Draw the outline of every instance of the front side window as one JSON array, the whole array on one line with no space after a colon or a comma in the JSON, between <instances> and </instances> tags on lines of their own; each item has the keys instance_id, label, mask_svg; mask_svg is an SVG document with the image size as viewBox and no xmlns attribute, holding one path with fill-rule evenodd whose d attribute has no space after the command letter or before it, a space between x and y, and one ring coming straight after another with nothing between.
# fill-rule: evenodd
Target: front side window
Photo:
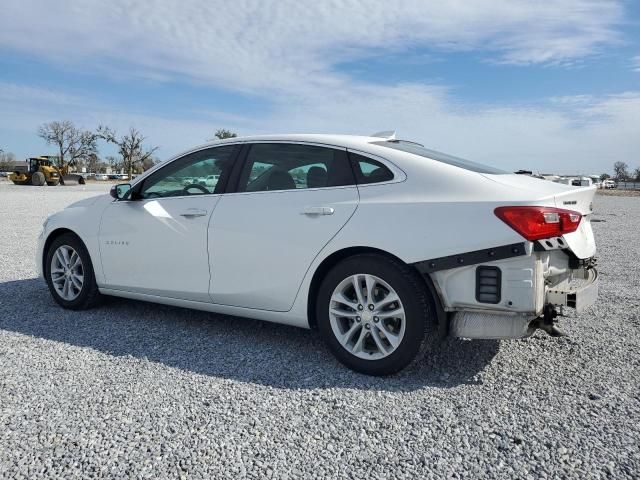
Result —
<instances>
[{"instance_id":1,"label":"front side window","mask_svg":"<svg viewBox=\"0 0 640 480\"><path fill-rule=\"evenodd\" d=\"M229 174L233 152L237 146L227 145L195 152L175 161L153 174L145 180L140 193L140 198L159 198L192 195L200 195L216 193L220 193L220 179Z\"/></svg>"},{"instance_id":2,"label":"front side window","mask_svg":"<svg viewBox=\"0 0 640 480\"><path fill-rule=\"evenodd\" d=\"M345 151L324 147L296 144L271 143L273 144L255 144L250 147L240 180L238 191L243 192L251 192L304 189L350 185L355 184Z\"/></svg>"}]
</instances>

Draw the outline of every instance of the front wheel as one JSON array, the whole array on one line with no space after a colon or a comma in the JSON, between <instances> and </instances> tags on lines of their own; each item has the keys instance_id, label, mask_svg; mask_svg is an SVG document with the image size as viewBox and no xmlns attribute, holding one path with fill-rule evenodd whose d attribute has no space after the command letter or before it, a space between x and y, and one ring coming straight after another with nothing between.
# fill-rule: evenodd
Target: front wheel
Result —
<instances>
[{"instance_id":1,"label":"front wheel","mask_svg":"<svg viewBox=\"0 0 640 480\"><path fill-rule=\"evenodd\" d=\"M429 293L417 272L399 261L375 254L362 254L348 258L337 265L327 274L320 287L317 300L316 311L320 333L331 350L340 361L351 369L370 375L388 375L400 371L414 360L426 339L436 339L436 320L430 308Z\"/></svg>"},{"instance_id":2,"label":"front wheel","mask_svg":"<svg viewBox=\"0 0 640 480\"><path fill-rule=\"evenodd\" d=\"M32 185L37 186L43 186L45 183L45 176L42 172L38 171L33 173L31 180L32 181Z\"/></svg>"},{"instance_id":3,"label":"front wheel","mask_svg":"<svg viewBox=\"0 0 640 480\"><path fill-rule=\"evenodd\" d=\"M84 244L76 235L68 233L55 238L47 250L45 260L45 278L52 296L57 303L66 309L79 310L87 309L97 304L100 299L100 294L97 286L90 256Z\"/></svg>"}]
</instances>

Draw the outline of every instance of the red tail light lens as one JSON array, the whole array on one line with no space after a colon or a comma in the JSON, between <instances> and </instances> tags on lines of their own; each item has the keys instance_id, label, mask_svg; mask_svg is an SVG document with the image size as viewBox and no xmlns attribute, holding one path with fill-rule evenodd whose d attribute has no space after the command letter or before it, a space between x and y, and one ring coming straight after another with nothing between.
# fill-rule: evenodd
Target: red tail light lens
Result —
<instances>
[{"instance_id":1,"label":"red tail light lens","mask_svg":"<svg viewBox=\"0 0 640 480\"><path fill-rule=\"evenodd\" d=\"M507 206L505 207L498 207L494 211L497 217L503 221L526 239L530 241L560 236L564 234L576 231L581 221L582 215L578 212L550 207L530 206Z\"/></svg>"}]
</instances>

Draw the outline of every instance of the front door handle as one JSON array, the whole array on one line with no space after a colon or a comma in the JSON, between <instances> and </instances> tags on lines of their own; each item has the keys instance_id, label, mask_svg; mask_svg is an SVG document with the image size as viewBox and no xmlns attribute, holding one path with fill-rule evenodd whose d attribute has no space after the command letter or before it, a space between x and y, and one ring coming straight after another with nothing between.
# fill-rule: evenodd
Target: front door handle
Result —
<instances>
[{"instance_id":1,"label":"front door handle","mask_svg":"<svg viewBox=\"0 0 640 480\"><path fill-rule=\"evenodd\" d=\"M335 211L335 209L331 207L321 206L309 206L304 209L303 213L310 216L319 215L332 215Z\"/></svg>"},{"instance_id":2,"label":"front door handle","mask_svg":"<svg viewBox=\"0 0 640 480\"><path fill-rule=\"evenodd\" d=\"M207 215L207 210L193 208L191 208L189 209L179 215L188 218L198 217Z\"/></svg>"}]
</instances>

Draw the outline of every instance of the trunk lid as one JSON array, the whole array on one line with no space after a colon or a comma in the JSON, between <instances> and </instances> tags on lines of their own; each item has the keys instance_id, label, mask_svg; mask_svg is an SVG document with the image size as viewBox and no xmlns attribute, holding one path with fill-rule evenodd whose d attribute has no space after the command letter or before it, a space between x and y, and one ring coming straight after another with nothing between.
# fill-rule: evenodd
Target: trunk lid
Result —
<instances>
[{"instance_id":1,"label":"trunk lid","mask_svg":"<svg viewBox=\"0 0 640 480\"><path fill-rule=\"evenodd\" d=\"M593 210L593 202L597 187L593 186L588 187L570 187L570 190L555 193L554 198L556 203L556 207L576 211L585 216L592 214Z\"/></svg>"},{"instance_id":2,"label":"trunk lid","mask_svg":"<svg viewBox=\"0 0 640 480\"><path fill-rule=\"evenodd\" d=\"M533 205L552 205L556 207L581 213L583 217L577 230L562 237L565 242L574 254L581 259L588 258L595 255L596 249L592 228L590 223L593 210L593 201L597 190L597 186L581 187L574 187L532 177L525 175L483 175L487 178L497 183L515 188L520 192L531 192L531 201L526 203Z\"/></svg>"}]
</instances>

